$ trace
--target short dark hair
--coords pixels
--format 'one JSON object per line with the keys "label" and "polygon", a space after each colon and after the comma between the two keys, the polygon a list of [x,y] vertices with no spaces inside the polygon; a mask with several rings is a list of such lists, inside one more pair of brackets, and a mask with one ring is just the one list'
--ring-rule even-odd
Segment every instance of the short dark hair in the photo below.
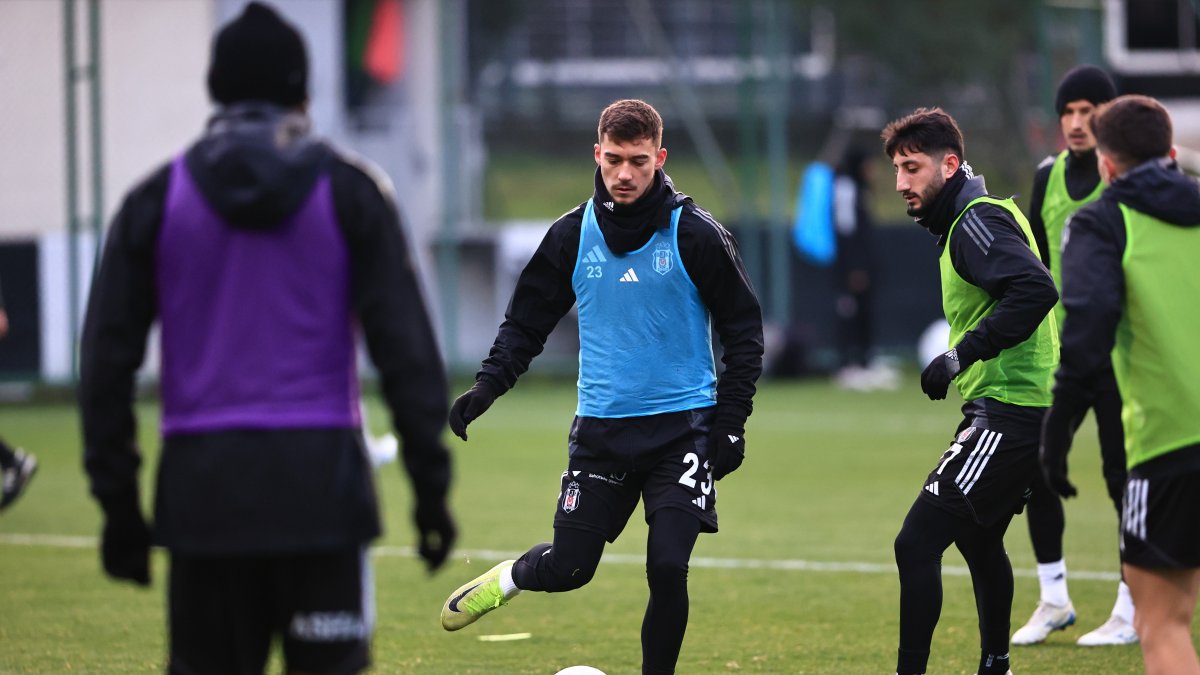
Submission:
{"label": "short dark hair", "polygon": [[1159,101],[1151,97],[1139,95],[1125,95],[1101,105],[1088,121],[1100,151],[1124,167],[1131,167],[1149,160],[1167,156],[1172,148],[1173,125],[1169,114]]}
{"label": "short dark hair", "polygon": [[884,128],[881,134],[886,154],[891,158],[899,151],[907,154],[922,153],[933,155],[939,153],[952,152],[963,162],[965,146],[962,133],[954,119],[939,107],[919,108],[910,114],[893,121]]}
{"label": "short dark hair", "polygon": [[613,102],[602,111],[598,126],[598,139],[602,142],[606,133],[612,140],[624,142],[648,138],[654,142],[656,147],[661,145],[663,125],[662,118],[653,106],[641,100],[633,99],[624,99]]}

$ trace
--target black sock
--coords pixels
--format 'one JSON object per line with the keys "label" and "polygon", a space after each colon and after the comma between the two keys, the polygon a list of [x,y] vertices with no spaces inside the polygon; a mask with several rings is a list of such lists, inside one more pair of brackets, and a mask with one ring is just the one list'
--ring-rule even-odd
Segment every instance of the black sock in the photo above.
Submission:
{"label": "black sock", "polygon": [[644,618],[641,634],[643,653],[643,675],[673,675],[688,622],[689,601],[685,572],[682,579],[666,584],[660,582],[652,592]]}
{"label": "black sock", "polygon": [[647,579],[650,595],[642,626],[641,639],[643,654],[642,675],[672,675],[675,670],[688,621],[689,599],[687,584],[688,562],[700,530],[700,522],[691,513],[676,509],[662,509],[654,515],[650,523],[647,552]]}
{"label": "black sock", "polygon": [[897,666],[896,673],[899,675],[922,675],[925,673],[930,653],[929,651],[917,651],[900,648],[898,652]]}
{"label": "black sock", "polygon": [[980,663],[978,668],[977,675],[1004,675],[1010,670],[1010,661],[1009,654],[997,655],[984,652],[981,655]]}

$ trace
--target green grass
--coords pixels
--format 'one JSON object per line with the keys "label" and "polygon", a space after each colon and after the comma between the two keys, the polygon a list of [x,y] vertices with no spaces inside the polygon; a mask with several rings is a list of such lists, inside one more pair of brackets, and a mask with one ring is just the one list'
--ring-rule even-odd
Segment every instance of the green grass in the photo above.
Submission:
{"label": "green grass", "polygon": [[[819,382],[764,382],[748,430],[748,459],[742,469],[719,485],[721,533],[702,537],[695,558],[866,563],[881,571],[841,572],[728,568],[694,565],[690,575],[691,618],[678,673],[882,673],[893,668],[898,626],[898,584],[892,561],[892,540],[925,475],[947,446],[958,417],[956,404],[926,401],[911,378],[898,393],[846,393]],[[623,554],[602,564],[592,584],[569,594],[523,594],[507,607],[457,634],[441,631],[436,617],[447,592],[495,562],[480,550],[520,551],[549,537],[575,392],[570,382],[524,381],[472,426],[469,444],[452,439],[457,471],[453,500],[462,535],[458,551],[445,570],[430,578],[411,554],[408,489],[396,465],[385,467],[379,479],[389,529],[375,559],[378,620],[374,651],[376,673],[478,674],[550,674],[570,664],[591,664],[611,674],[640,672],[639,628],[647,596],[643,569],[624,560],[643,553],[646,528],[639,512],[607,554]],[[88,498],[80,463],[77,416],[70,405],[39,405],[0,408],[0,429],[7,440],[36,452],[43,465],[28,494],[0,517],[0,673],[115,673],[162,672],[165,650],[163,599],[166,557],[156,553],[153,589],[138,589],[104,579],[91,542],[20,544],[15,534],[93,537],[99,528],[98,510]],[[1142,670],[1138,647],[1078,648],[1073,640],[1108,617],[1117,583],[1078,578],[1070,583],[1080,625],[1053,635],[1045,645],[1011,651],[1017,673],[1136,673]],[[1105,496],[1093,426],[1087,422],[1072,456],[1072,475],[1082,495],[1067,503],[1066,549],[1069,569],[1116,573],[1115,515]],[[933,645],[930,673],[973,673],[978,659],[977,623],[970,585],[957,550],[946,552],[945,602]],[[1022,624],[1038,598],[1026,525],[1021,515],[1009,530],[1008,546],[1017,574],[1013,626]],[[140,407],[146,460],[143,485],[152,484],[155,407]],[[480,643],[478,635],[532,632],[530,640]],[[387,416],[372,401],[372,421],[378,430]]]}
{"label": "green grass", "polygon": [[[561,153],[557,155],[503,152],[490,154],[484,177],[484,219],[490,221],[521,220],[544,220],[548,224],[559,215],[573,208],[592,195],[595,165],[591,152],[591,145],[577,147],[577,152]],[[732,223],[740,207],[736,194],[729,186],[717,186],[701,161],[697,157],[681,154],[669,155],[664,168],[679,190],[687,194],[722,222]],[[767,182],[768,166],[761,161],[757,171],[757,183],[752,207],[761,218],[771,214]],[[799,180],[803,165],[794,162],[789,166],[786,180],[784,212],[787,222],[791,223]],[[736,163],[731,169],[736,180],[743,180],[735,174],[739,169]]]}
{"label": "green grass", "polygon": [[[500,151],[490,154],[484,171],[483,214],[485,221],[529,220],[544,221],[547,226],[558,216],[590,197],[595,166],[589,144],[556,155]],[[664,168],[681,191],[691,196],[718,220],[731,227],[746,224],[735,192],[727,186],[715,184],[702,162],[694,155],[670,153]],[[873,175],[869,209],[880,226],[912,226],[912,218],[906,214],[905,203],[894,190],[894,172],[887,157],[881,153],[872,160]],[[795,203],[802,173],[813,158],[793,157],[789,161],[781,211],[789,228],[795,216]],[[765,160],[758,160],[755,167],[755,187],[751,198],[753,217],[761,222],[773,215],[768,184],[770,170]],[[986,176],[989,189],[1000,196],[1018,194],[1020,208],[1028,208],[1028,185],[1010,186],[1003,181],[998,167],[980,163],[974,165],[976,174]],[[739,183],[744,182],[741,165],[732,156],[730,169]]]}

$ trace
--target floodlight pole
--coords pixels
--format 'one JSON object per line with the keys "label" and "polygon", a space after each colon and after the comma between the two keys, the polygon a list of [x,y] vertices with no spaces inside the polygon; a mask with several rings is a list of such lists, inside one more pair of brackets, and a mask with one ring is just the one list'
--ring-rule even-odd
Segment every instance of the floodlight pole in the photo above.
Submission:
{"label": "floodlight pole", "polygon": [[464,96],[462,52],[465,42],[464,19],[464,3],[460,0],[447,0],[435,3],[440,37],[439,69],[440,73],[439,104],[442,225],[438,238],[437,263],[446,362],[453,366],[460,362],[458,280],[461,269],[459,251],[463,213],[461,119]]}
{"label": "floodlight pole", "polygon": [[93,238],[93,275],[101,250],[101,244],[104,214],[103,165],[103,135],[101,97],[101,53],[100,44],[101,38],[99,0],[89,0],[88,7],[89,51],[89,62],[87,66],[90,108],[91,131],[90,135],[91,151],[92,230]]}
{"label": "floodlight pole", "polygon": [[76,74],[76,20],[74,0],[63,0],[64,52],[66,181],[66,210],[68,274],[68,345],[71,353],[69,381],[73,382],[77,379],[78,367],[78,325],[80,313],[78,288],[79,284],[78,201],[78,173]]}
{"label": "floodlight pole", "polygon": [[791,73],[791,61],[785,29],[787,10],[782,0],[768,0],[767,24],[765,28],[769,75],[767,79],[769,103],[766,107],[767,156],[769,169],[769,229],[771,281],[769,287],[770,316],[778,325],[787,327],[790,323],[791,250],[787,213],[790,205],[788,197],[788,86]]}

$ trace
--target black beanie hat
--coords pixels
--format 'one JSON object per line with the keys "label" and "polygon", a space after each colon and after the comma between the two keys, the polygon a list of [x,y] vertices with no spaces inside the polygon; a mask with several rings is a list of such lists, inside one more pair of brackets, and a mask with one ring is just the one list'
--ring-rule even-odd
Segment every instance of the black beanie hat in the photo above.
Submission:
{"label": "black beanie hat", "polygon": [[1072,69],[1065,74],[1058,86],[1055,103],[1055,111],[1060,117],[1068,103],[1079,100],[1086,100],[1096,105],[1112,100],[1117,94],[1115,86],[1109,75],[1103,70],[1095,66],[1087,65],[1081,65]]}
{"label": "black beanie hat", "polygon": [[215,102],[225,105],[247,100],[267,101],[286,107],[293,107],[307,100],[308,63],[304,41],[298,30],[282,19],[274,9],[255,0],[246,5],[242,14],[222,27],[213,40],[211,59],[207,80],[209,95]]}

